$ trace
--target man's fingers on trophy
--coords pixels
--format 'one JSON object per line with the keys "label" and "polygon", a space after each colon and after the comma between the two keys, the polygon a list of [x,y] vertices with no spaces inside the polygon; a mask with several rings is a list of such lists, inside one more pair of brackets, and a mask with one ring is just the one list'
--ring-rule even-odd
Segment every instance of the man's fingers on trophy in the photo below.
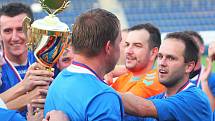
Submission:
{"label": "man's fingers on trophy", "polygon": [[44,114],[44,110],[42,109],[38,110],[34,115],[35,116],[37,120],[31,120],[34,121],[41,121],[44,117],[43,112]]}
{"label": "man's fingers on trophy", "polygon": [[46,76],[51,77],[55,76],[54,75],[54,72],[53,72],[46,70],[39,70],[38,75]]}
{"label": "man's fingers on trophy", "polygon": [[41,89],[48,90],[49,86],[50,85],[46,85],[44,86],[37,86],[38,89]]}
{"label": "man's fingers on trophy", "polygon": [[46,70],[28,70],[27,74],[30,75],[43,76],[49,77],[53,77],[54,75],[54,73]]}
{"label": "man's fingers on trophy", "polygon": [[34,68],[34,69],[39,70],[37,69],[41,69],[45,70],[47,68],[45,67],[41,64],[37,62],[36,61]]}
{"label": "man's fingers on trophy", "polygon": [[32,107],[37,108],[43,109],[44,107],[45,102],[45,98],[39,98],[31,100]]}
{"label": "man's fingers on trophy", "polygon": [[34,106],[34,104],[44,104],[45,102],[45,98],[37,98],[39,99],[34,99],[31,101],[32,105],[33,108]]}
{"label": "man's fingers on trophy", "polygon": [[41,64],[37,62],[34,62],[29,68],[33,70],[39,70],[40,69],[45,70],[47,68],[45,67]]}
{"label": "man's fingers on trophy", "polygon": [[42,69],[45,68],[41,66],[43,65],[41,65],[37,62],[34,62],[34,63],[30,65],[29,69],[32,70]]}
{"label": "man's fingers on trophy", "polygon": [[40,88],[39,91],[40,95],[47,95],[48,90],[46,89]]}
{"label": "man's fingers on trophy", "polygon": [[27,116],[30,116],[34,114],[32,105],[30,104],[28,104],[27,107],[28,113],[27,111]]}
{"label": "man's fingers on trophy", "polygon": [[40,81],[44,81],[49,83],[53,81],[54,79],[52,77],[44,76],[31,76],[30,78],[33,80]]}
{"label": "man's fingers on trophy", "polygon": [[50,84],[50,81],[43,81],[40,80],[32,82],[33,84],[31,85],[36,86],[46,86]]}

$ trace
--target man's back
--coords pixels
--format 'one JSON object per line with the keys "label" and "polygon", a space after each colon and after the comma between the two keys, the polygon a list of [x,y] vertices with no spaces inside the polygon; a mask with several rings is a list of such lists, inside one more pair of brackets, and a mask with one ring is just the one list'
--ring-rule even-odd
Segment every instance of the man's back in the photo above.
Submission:
{"label": "man's back", "polygon": [[48,93],[45,106],[45,114],[50,111],[54,109],[61,110],[68,114],[70,120],[120,120],[122,117],[123,113],[123,109],[120,97],[118,96],[116,92],[96,77],[95,75],[85,68],[74,65],[70,65],[67,69],[63,70],[59,75],[54,81],[50,87]]}

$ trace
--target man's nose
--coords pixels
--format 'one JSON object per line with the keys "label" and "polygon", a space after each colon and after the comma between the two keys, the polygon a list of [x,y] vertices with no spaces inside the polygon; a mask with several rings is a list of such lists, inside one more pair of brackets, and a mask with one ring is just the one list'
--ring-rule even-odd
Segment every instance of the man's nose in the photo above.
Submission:
{"label": "man's nose", "polygon": [[12,36],[11,40],[12,39],[14,41],[18,40],[19,37],[17,36],[19,36],[18,33],[19,32],[13,31]]}
{"label": "man's nose", "polygon": [[125,49],[125,53],[128,54],[132,54],[133,53],[133,49],[132,46],[127,46]]}
{"label": "man's nose", "polygon": [[158,59],[158,65],[161,66],[166,66],[167,64],[167,60],[164,58],[160,59]]}

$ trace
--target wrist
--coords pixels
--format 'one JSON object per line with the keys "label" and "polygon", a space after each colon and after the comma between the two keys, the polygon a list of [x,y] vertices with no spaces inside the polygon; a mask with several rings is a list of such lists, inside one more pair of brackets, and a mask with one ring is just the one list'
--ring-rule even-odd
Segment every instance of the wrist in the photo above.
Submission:
{"label": "wrist", "polygon": [[19,82],[21,83],[18,83],[18,87],[15,94],[16,94],[16,93],[21,95],[26,93],[27,91],[28,93],[28,89],[24,86],[23,82]]}

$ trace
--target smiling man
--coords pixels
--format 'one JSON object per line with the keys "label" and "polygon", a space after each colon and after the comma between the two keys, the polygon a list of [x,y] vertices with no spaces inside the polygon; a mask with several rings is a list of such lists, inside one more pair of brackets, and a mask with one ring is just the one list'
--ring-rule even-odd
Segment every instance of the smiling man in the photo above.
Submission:
{"label": "smiling man", "polygon": [[[24,4],[20,3],[8,3],[10,4],[3,5],[0,9],[0,32],[1,38],[3,42],[5,63],[2,67],[2,84],[0,87],[0,93],[2,93],[6,91],[19,83],[25,84],[29,83],[29,85],[25,87],[21,86],[20,85],[19,91],[21,91],[23,96],[26,96],[25,93],[35,89],[35,87],[39,85],[42,86],[48,86],[49,84],[53,79],[52,80],[53,73],[46,70],[45,71],[45,67],[39,66],[41,67],[34,68],[32,65],[32,69],[29,69],[30,65],[34,63],[35,62],[35,58],[32,52],[28,51],[27,44],[26,46],[27,40],[27,38],[23,32],[22,26],[23,20],[26,16],[30,17],[33,21],[33,15],[31,10],[30,7]],[[20,98],[22,99],[18,98],[22,101],[17,101],[9,106],[7,105],[9,109],[23,109],[29,103],[31,99],[27,100],[27,98]],[[23,115],[25,116],[26,112],[27,111],[23,111]],[[32,96],[26,95],[30,98]],[[37,62],[36,65],[40,65]]]}
{"label": "smiling man", "polygon": [[145,23],[147,24],[139,24],[134,26],[129,29],[129,32],[126,39],[124,43],[125,54],[124,55],[126,60],[125,63],[126,68],[128,72],[119,76],[116,80],[112,85],[112,87],[116,90],[120,92],[130,92],[138,96],[145,98],[151,97],[164,91],[164,86],[159,83],[157,69],[153,67],[156,59],[161,42],[161,37],[159,29],[157,28],[153,25],[149,23]]}

